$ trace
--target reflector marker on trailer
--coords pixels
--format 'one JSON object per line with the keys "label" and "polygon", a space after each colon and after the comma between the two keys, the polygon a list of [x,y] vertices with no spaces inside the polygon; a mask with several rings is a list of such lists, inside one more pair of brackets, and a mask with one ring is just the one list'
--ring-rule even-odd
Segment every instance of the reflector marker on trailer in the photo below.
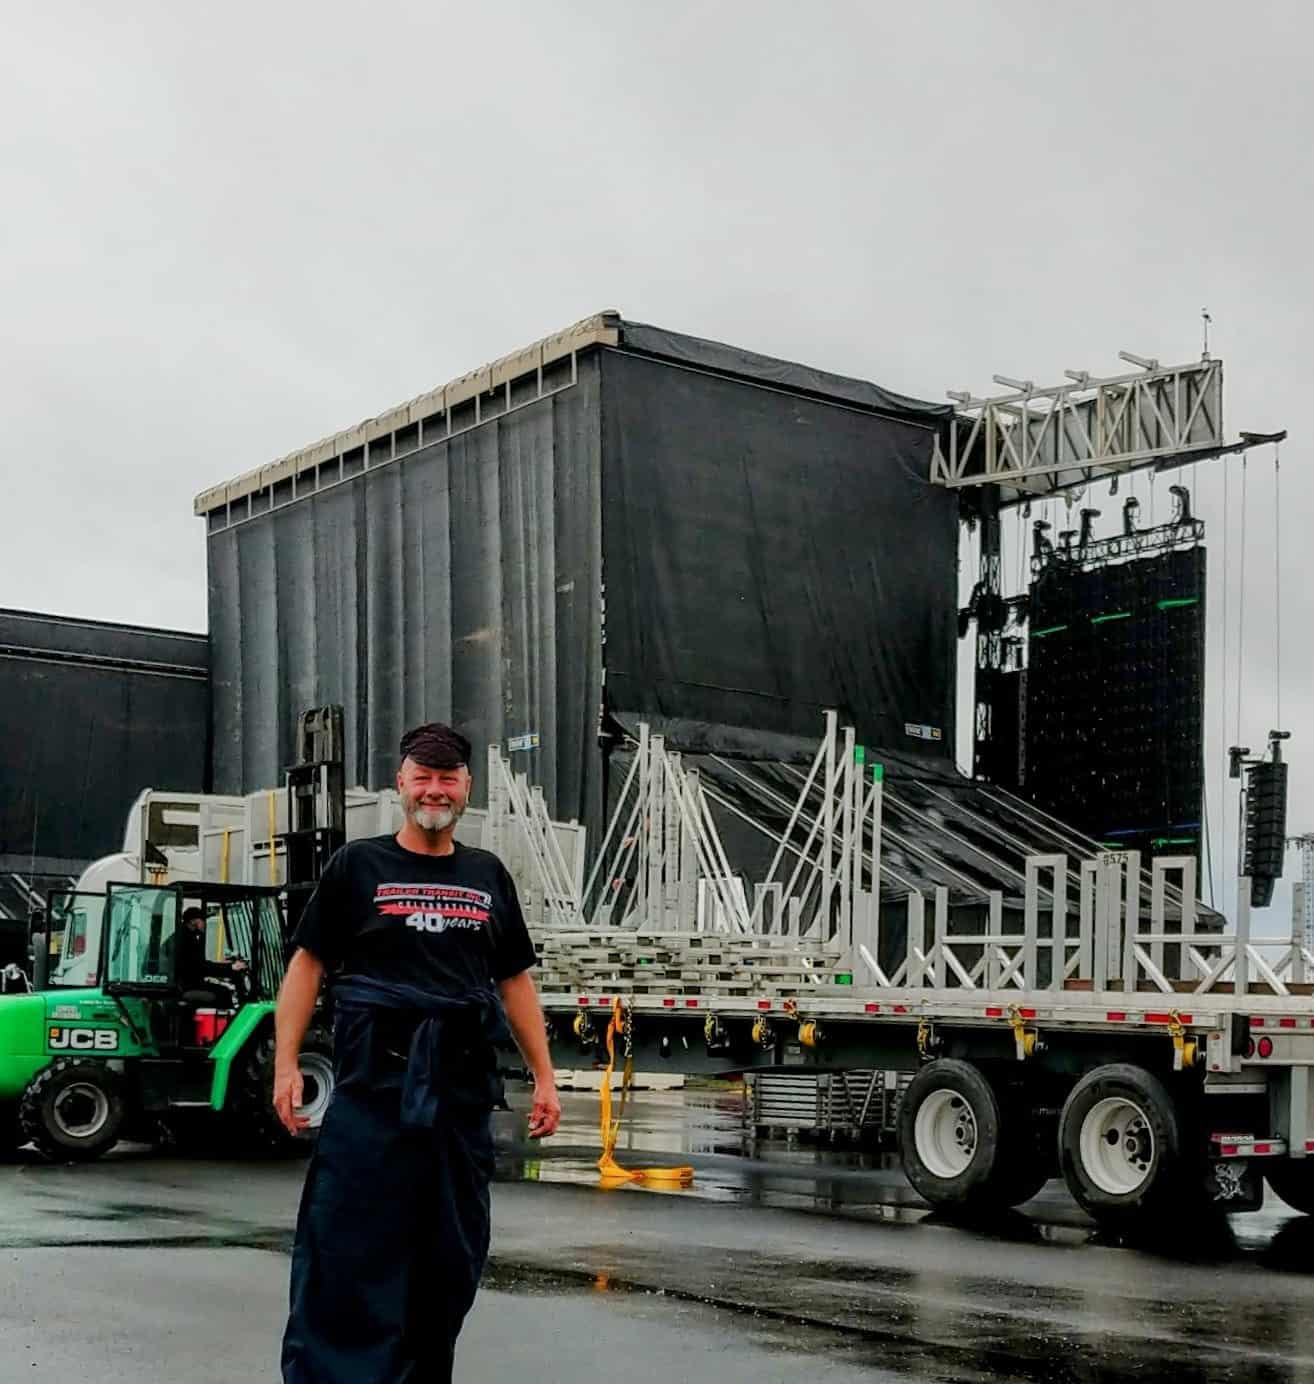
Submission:
{"label": "reflector marker on trailer", "polygon": [[688,1008],[697,1008],[699,1003],[698,998],[687,998],[684,1005]]}
{"label": "reflector marker on trailer", "polygon": [[[1154,1024],[1168,1024],[1173,1022],[1174,1015],[1166,1013],[1145,1013],[1144,1022]],[[1176,1016],[1179,1022],[1185,1025],[1191,1024],[1193,1020],[1192,1014],[1182,1013]]]}
{"label": "reflector marker on trailer", "polygon": [[1294,1028],[1298,1025],[1295,1018],[1282,1017],[1278,1021],[1279,1027],[1286,1028]]}
{"label": "reflector marker on trailer", "polygon": [[1126,1022],[1128,1016],[1126,1012],[1122,1011],[1110,1011],[1106,1013],[1106,1021],[1113,1022]]}
{"label": "reflector marker on trailer", "polygon": [[611,1002],[609,997],[597,997],[594,1002],[597,1006],[606,1007],[610,1006]]}
{"label": "reflector marker on trailer", "polygon": [[675,999],[671,997],[667,997],[662,1000],[663,1007],[671,1008],[675,1007],[676,1003]]}
{"label": "reflector marker on trailer", "polygon": [[[1275,1157],[1285,1155],[1288,1149],[1285,1140],[1273,1138],[1259,1138],[1253,1135],[1215,1133],[1210,1137],[1217,1156],[1221,1158],[1264,1157]],[[1314,1150],[1314,1140],[1306,1146]]]}
{"label": "reflector marker on trailer", "polygon": [[585,1006],[589,1003],[587,996],[580,996],[577,1000],[578,1005]]}
{"label": "reflector marker on trailer", "polygon": [[757,1002],[758,1009],[765,1011],[771,1009],[771,1001],[763,999]]}
{"label": "reflector marker on trailer", "polygon": [[864,1006],[864,1012],[871,1013],[878,1013],[880,1010],[880,1005],[877,1003],[866,1003]]}

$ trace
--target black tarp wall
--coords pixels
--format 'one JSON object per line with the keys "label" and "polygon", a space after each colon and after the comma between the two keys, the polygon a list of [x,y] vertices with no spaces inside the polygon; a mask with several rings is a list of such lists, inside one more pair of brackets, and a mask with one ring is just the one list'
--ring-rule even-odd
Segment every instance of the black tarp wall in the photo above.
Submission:
{"label": "black tarp wall", "polygon": [[603,562],[607,596],[606,684],[608,705],[623,722],[657,716],[687,723],[683,739],[711,737],[696,748],[726,747],[716,726],[820,738],[823,711],[835,708],[866,744],[924,748],[928,742],[908,737],[906,725],[933,726],[945,755],[954,745],[956,558],[956,500],[927,481],[934,434],[929,422],[882,417],[844,402],[810,397],[776,385],[749,383],[678,363],[607,350],[603,357]]}
{"label": "black tarp wall", "polygon": [[[537,734],[540,744],[513,761],[542,786],[552,815],[585,821],[596,843],[605,818],[604,708],[623,720],[662,715],[706,748],[736,743],[750,754],[772,734],[819,737],[823,708],[838,708],[871,744],[906,741],[906,721],[940,727],[944,754],[952,747],[956,587],[955,498],[927,483],[933,436],[948,410],[891,395],[875,386],[615,319],[618,346],[591,347],[555,365],[550,395],[532,374],[486,396],[483,413],[430,419],[325,462],[307,459],[296,478],[261,483],[208,512],[215,791],[244,792],[279,782],[291,751],[295,718],[303,708],[341,701],[347,708],[347,782],[377,788],[391,784],[400,732],[424,718],[451,719],[474,740],[478,772],[487,744]],[[420,447],[432,435],[459,424],[465,430]]]}
{"label": "black tarp wall", "polygon": [[346,708],[347,783],[380,789],[393,783],[397,743],[405,729],[427,719],[450,720],[476,744],[476,803],[484,800],[482,764],[487,744],[536,733],[541,747],[517,765],[531,768],[555,813],[563,818],[596,819],[601,801],[596,729],[601,695],[598,360],[595,354],[579,361],[577,383],[564,390],[218,533],[209,538],[209,592],[215,720],[215,791],[246,792],[279,782],[291,754],[296,718],[307,707],[341,702]]}
{"label": "black tarp wall", "polygon": [[35,856],[35,873],[74,874],[92,859],[121,849],[128,809],[140,791],[150,786],[188,792],[205,791],[208,750],[208,645],[204,635],[94,622],[13,610],[0,610],[0,869],[28,876]]}

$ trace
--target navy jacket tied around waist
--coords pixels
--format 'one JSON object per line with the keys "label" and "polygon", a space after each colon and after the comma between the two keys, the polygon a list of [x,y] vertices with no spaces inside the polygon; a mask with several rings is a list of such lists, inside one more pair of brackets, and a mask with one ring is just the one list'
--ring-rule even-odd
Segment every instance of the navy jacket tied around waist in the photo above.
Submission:
{"label": "navy jacket tied around waist", "polygon": [[401,1124],[411,1128],[433,1128],[441,1115],[445,1099],[461,1105],[505,1105],[502,1084],[498,1074],[495,1045],[510,1042],[511,1037],[500,1002],[491,988],[458,996],[437,995],[414,986],[350,976],[334,983],[333,995],[338,1014],[335,1030],[335,1060],[339,1087],[345,1095],[355,1085],[377,1090],[396,1085],[397,1071],[383,1068],[376,1020],[386,1014],[404,1020],[415,1018],[401,1084]]}

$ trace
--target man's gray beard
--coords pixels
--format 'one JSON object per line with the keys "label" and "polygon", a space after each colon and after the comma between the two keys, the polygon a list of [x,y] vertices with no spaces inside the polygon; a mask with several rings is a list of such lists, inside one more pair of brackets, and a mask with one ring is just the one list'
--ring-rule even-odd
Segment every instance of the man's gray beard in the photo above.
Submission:
{"label": "man's gray beard", "polygon": [[449,807],[444,809],[413,807],[410,814],[416,825],[422,830],[428,832],[437,832],[445,830],[454,824],[462,814],[463,809]]}

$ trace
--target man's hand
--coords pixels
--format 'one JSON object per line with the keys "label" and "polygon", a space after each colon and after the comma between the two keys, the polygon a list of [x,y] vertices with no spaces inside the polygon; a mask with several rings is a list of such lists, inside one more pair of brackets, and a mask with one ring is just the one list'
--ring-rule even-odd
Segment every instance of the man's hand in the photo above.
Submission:
{"label": "man's hand", "polygon": [[559,1098],[554,1082],[548,1081],[540,1082],[536,1081],[532,1108],[529,1123],[528,1131],[530,1139],[538,1139],[550,1136],[557,1131],[561,1115],[561,1107]]}
{"label": "man's hand", "polygon": [[273,1106],[281,1122],[288,1131],[295,1135],[308,1127],[308,1119],[295,1113],[301,1104],[303,1096],[303,1079],[298,1065],[286,1070],[276,1067],[273,1094]]}

